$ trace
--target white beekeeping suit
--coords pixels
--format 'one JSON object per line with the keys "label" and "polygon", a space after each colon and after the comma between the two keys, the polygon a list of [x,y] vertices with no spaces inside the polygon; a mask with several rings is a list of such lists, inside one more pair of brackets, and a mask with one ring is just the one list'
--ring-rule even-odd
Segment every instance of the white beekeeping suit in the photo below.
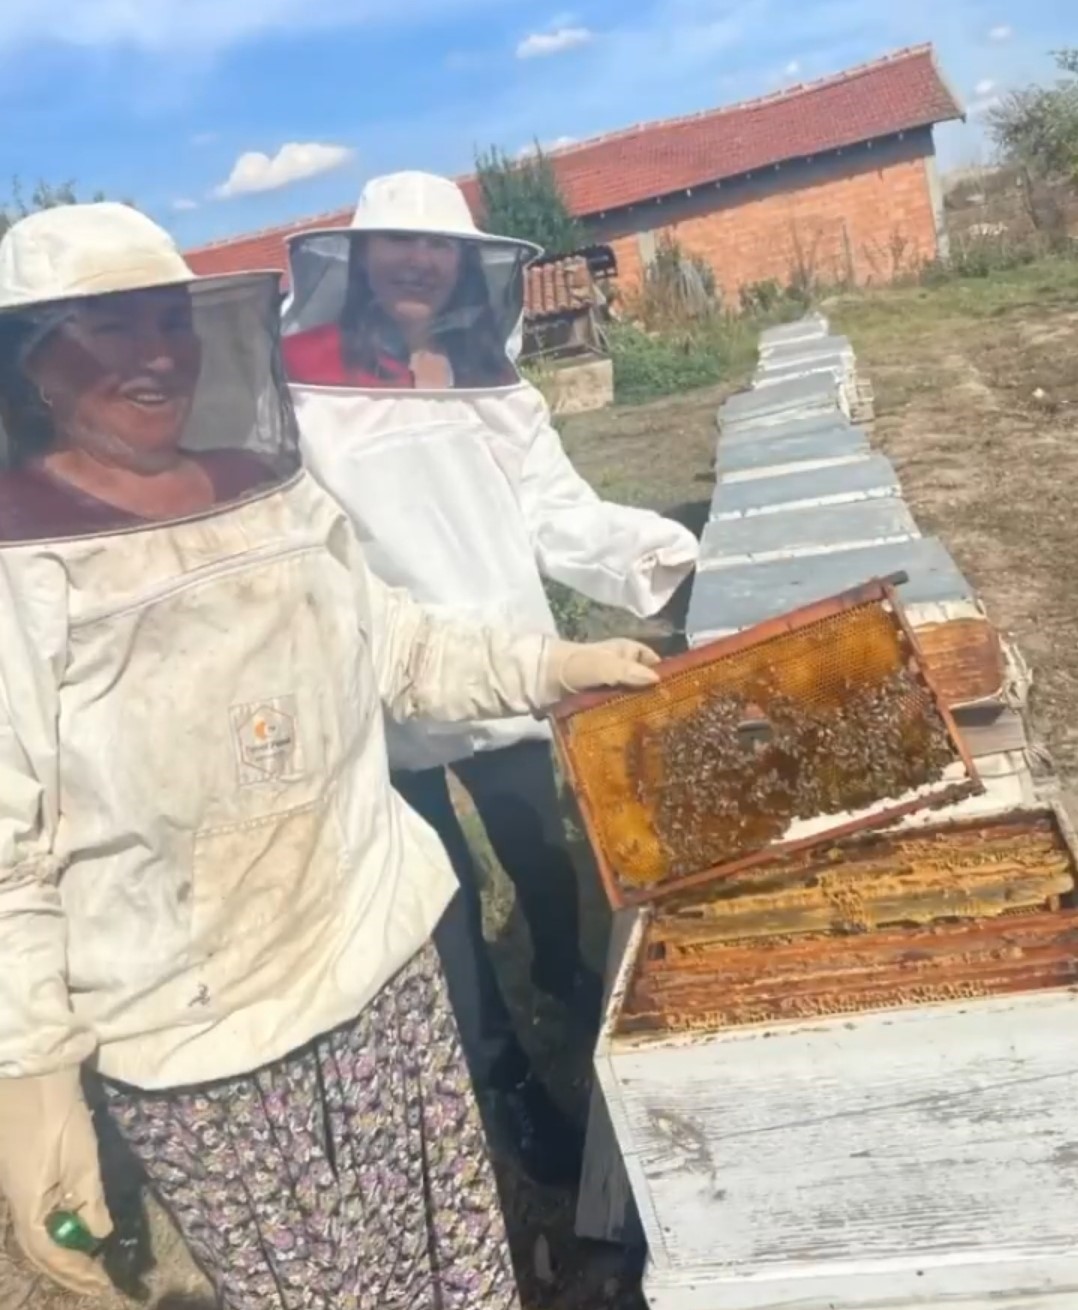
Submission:
{"label": "white beekeeping suit", "polygon": [[[458,619],[503,625],[517,631],[555,629],[542,578],[554,579],[599,602],[642,617],[657,614],[695,565],[698,542],[685,528],[652,512],[603,501],[570,464],[540,392],[518,376],[524,268],[537,249],[478,231],[461,191],[449,181],[417,172],[376,179],[364,190],[350,228],[299,234],[290,245],[292,292],[284,317],[285,359],[300,427],[304,461],[313,474],[347,509],[373,569],[384,582],[408,588],[423,604]],[[373,237],[456,245],[460,267],[456,290],[437,315],[431,336],[442,343],[462,343],[439,381],[425,380],[400,333],[380,310],[369,264]],[[460,728],[423,721],[390,730],[391,763],[405,770],[425,769],[547,732],[534,720],[516,718]],[[411,277],[417,294],[424,293],[422,269],[398,274],[398,291]]]}
{"label": "white beekeeping suit", "polygon": [[50,1241],[49,1220],[59,1208],[76,1212],[99,1239],[108,1233],[96,1140],[79,1081],[85,1062],[132,1095],[176,1092],[263,1071],[356,1019],[422,952],[453,894],[456,883],[441,842],[390,786],[382,716],[458,719],[541,710],[568,689],[655,680],[643,650],[571,647],[543,636],[502,634],[444,623],[369,573],[347,515],[300,467],[296,426],[278,360],[278,275],[195,279],[165,232],[125,205],[56,208],[19,221],[0,242],[0,1116],[0,1182],[19,1243],[37,1267],[77,1292],[100,1289],[99,1265]]}
{"label": "white beekeeping suit", "polygon": [[[554,698],[563,643],[447,625],[371,575],[343,510],[300,467],[294,417],[275,362],[277,274],[196,280],[161,229],[127,207],[107,204],[50,211],[18,224],[0,246],[0,388],[6,411],[0,491],[0,978],[0,1079],[43,1073],[93,1056],[103,1073],[142,1088],[191,1084],[256,1066],[353,1016],[428,938],[454,887],[440,842],[393,793],[387,773],[382,715],[472,717],[538,708]],[[213,485],[212,507],[141,517],[81,483],[77,465],[44,463],[38,420],[63,408],[55,383],[33,382],[28,363],[60,336],[54,359],[103,373],[155,335],[169,338],[176,363],[167,375],[146,364],[108,411],[152,438],[182,413],[182,451],[194,477]]]}

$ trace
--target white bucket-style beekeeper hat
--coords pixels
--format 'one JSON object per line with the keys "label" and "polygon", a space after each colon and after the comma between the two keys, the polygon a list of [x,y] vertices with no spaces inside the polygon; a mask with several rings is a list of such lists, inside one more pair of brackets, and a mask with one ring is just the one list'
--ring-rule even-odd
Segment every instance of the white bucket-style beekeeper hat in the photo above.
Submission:
{"label": "white bucket-style beekeeper hat", "polygon": [[[203,349],[197,394],[185,441],[190,449],[211,450],[221,443],[254,451],[276,468],[290,471],[297,460],[294,418],[280,382],[277,354],[280,273],[272,270],[207,277],[198,276],[190,269],[170,235],[144,214],[117,202],[61,206],[33,213],[12,225],[0,242],[0,379],[24,388],[21,364],[88,299],[181,286],[189,291],[195,330]],[[0,422],[0,468],[19,454],[23,429],[7,433]],[[23,402],[34,390],[26,385]]]}
{"label": "white bucket-style beekeeper hat", "polygon": [[141,212],[120,203],[102,202],[61,206],[36,212],[16,222],[0,241],[0,313],[18,312],[100,295],[178,285],[189,286],[193,292],[214,291],[230,285],[257,284],[280,276],[272,270],[201,278],[190,269],[169,234]]}
{"label": "white bucket-style beekeeper hat", "polygon": [[491,307],[507,348],[507,357],[512,361],[518,355],[524,299],[524,269],[544,252],[536,243],[485,232],[476,223],[463,190],[453,180],[420,171],[405,171],[372,179],[366,184],[348,227],[314,228],[294,234],[288,242],[292,290],[283,312],[285,333],[295,333],[339,320],[348,294],[350,261],[356,242],[371,234],[447,237],[466,243],[476,252],[487,286]]}
{"label": "white bucket-style beekeeper hat", "polygon": [[372,179],[363,190],[349,226],[344,229],[316,229],[296,234],[291,241],[332,233],[390,233],[441,236],[485,244],[517,248],[526,255],[528,262],[542,255],[543,249],[534,243],[485,232],[476,223],[463,190],[450,179],[419,171],[405,171]]}

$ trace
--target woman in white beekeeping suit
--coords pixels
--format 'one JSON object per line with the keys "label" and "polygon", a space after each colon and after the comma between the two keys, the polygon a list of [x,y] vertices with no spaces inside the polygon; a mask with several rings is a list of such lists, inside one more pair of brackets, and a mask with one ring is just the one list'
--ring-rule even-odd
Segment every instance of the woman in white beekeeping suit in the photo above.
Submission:
{"label": "woman in white beekeeping suit", "polygon": [[[406,586],[438,612],[464,620],[496,623],[516,631],[555,630],[542,579],[553,578],[604,604],[644,617],[659,612],[694,567],[698,544],[690,532],[657,514],[604,502],[574,470],[562,447],[541,394],[521,378],[511,360],[523,308],[524,269],[538,248],[479,231],[458,186],[424,173],[400,173],[368,183],[349,229],[299,234],[290,246],[292,293],[285,309],[284,358],[299,418],[305,463],[349,512],[375,572],[391,585]],[[576,886],[544,725],[517,718],[451,728],[423,719],[389,735],[396,786],[441,834],[455,863],[465,902],[444,919],[437,941],[476,1080],[492,1093],[524,1164],[541,1182],[570,1182],[579,1165],[579,1135],[565,1123],[532,1074],[512,1028],[482,939],[476,872],[446,787],[449,764],[469,791],[499,859],[513,881],[532,936],[534,986],[596,1025],[602,985],[580,959]]]}
{"label": "woman in white beekeeping suit", "polygon": [[56,1245],[49,1220],[72,1210],[98,1238],[110,1227],[81,1076],[91,1072],[123,1137],[140,1160],[227,1310],[516,1307],[503,1224],[479,1122],[430,935],[453,892],[454,876],[439,840],[390,787],[382,715],[458,720],[540,710],[571,688],[654,681],[650,654],[629,643],[587,647],[445,623],[370,575],[347,517],[299,466],[294,415],[280,379],[276,274],[196,280],[164,231],[124,205],[55,208],[18,222],[0,242],[0,412],[3,422],[0,510],[0,1182],[19,1244],[37,1268],[75,1290],[94,1293],[104,1281],[95,1258]]}

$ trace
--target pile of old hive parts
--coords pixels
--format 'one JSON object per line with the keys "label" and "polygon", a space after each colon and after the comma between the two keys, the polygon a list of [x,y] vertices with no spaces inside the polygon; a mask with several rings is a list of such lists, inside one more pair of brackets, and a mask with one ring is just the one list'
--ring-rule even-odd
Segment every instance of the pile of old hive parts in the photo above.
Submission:
{"label": "pile of old hive parts", "polygon": [[641,1232],[650,1256],[643,1290],[651,1310],[1010,1310],[1071,1310],[1078,1302],[1078,1244],[1070,1214],[1078,1192],[1078,1046],[1078,920],[1074,831],[1057,801],[1055,781],[1027,721],[1029,675],[1020,655],[992,626],[984,607],[941,541],[919,531],[892,465],[871,447],[872,398],[848,341],[817,316],[764,334],[754,385],[720,409],[715,490],[686,627],[692,647],[745,631],[878,578],[905,575],[897,593],[918,649],[983,785],[957,802],[908,814],[884,829],[784,855],[621,915],[623,949],[595,1058],[605,1114],[595,1107],[578,1226],[587,1237]]}

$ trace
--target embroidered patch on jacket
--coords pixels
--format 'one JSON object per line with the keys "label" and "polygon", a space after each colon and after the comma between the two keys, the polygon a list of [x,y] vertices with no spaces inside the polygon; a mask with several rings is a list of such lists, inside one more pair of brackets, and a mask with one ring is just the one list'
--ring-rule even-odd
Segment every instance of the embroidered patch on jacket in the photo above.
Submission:
{"label": "embroidered patch on jacket", "polygon": [[298,709],[295,695],[286,695],[231,708],[230,713],[241,785],[253,785],[270,781],[291,781],[302,777],[305,771],[303,753],[298,731]]}

